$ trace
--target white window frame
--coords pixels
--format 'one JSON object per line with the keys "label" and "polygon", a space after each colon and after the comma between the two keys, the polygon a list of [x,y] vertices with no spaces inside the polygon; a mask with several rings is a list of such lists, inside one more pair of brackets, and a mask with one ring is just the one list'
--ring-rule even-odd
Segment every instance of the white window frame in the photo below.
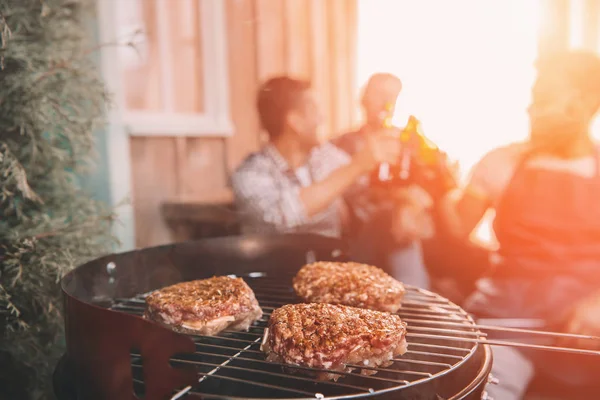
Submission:
{"label": "white window frame", "polygon": [[[161,54],[161,81],[164,104],[164,111],[132,111],[125,108],[121,68],[111,68],[110,76],[104,77],[114,83],[108,87],[118,99],[115,105],[122,114],[122,121],[128,134],[134,136],[231,137],[234,131],[230,111],[229,88],[229,73],[227,55],[227,46],[225,2],[221,0],[200,0],[200,31],[203,66],[203,97],[204,111],[200,113],[180,113],[173,110],[174,106],[172,76],[172,66],[169,62],[168,20],[164,18],[157,18],[158,44]],[[109,30],[100,35],[107,43],[113,43],[117,40],[115,30],[118,0],[98,0],[100,30]],[[166,15],[170,0],[143,0],[156,2],[157,15]],[[119,66],[119,51],[111,52],[111,59]]]}

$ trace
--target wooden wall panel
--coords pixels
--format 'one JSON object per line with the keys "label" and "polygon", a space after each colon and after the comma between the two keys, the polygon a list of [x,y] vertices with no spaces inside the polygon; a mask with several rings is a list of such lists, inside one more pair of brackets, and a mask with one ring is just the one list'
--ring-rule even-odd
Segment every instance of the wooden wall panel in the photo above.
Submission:
{"label": "wooden wall panel", "polygon": [[132,137],[130,146],[132,165],[133,205],[135,222],[136,246],[141,247],[169,243],[171,239],[170,233],[159,211],[162,203],[176,196],[177,177],[175,140],[171,138]]}
{"label": "wooden wall panel", "polygon": [[211,194],[221,190],[227,186],[227,174],[225,162],[225,141],[218,138],[192,138],[188,140],[186,159],[186,171],[185,192],[177,193],[182,197],[186,199],[195,198],[209,197]]}
{"label": "wooden wall panel", "polygon": [[355,0],[223,0],[226,4],[228,55],[231,110],[236,133],[230,138],[194,138],[172,137],[160,138],[138,137],[132,139],[132,160],[137,246],[151,246],[170,242],[172,237],[160,213],[160,205],[165,201],[181,200],[189,203],[190,198],[200,202],[227,188],[229,175],[249,153],[258,149],[261,144],[261,135],[255,108],[256,91],[261,82],[275,75],[286,74],[311,80],[326,119],[323,129],[324,135],[328,137],[350,128],[355,119],[356,101],[354,94],[356,4]]}
{"label": "wooden wall panel", "polygon": [[325,120],[321,132],[324,137],[330,137],[335,130],[332,117],[330,110],[330,100],[332,97],[332,91],[330,73],[334,70],[325,63],[331,57],[328,24],[328,9],[327,2],[319,0],[308,0],[310,24],[310,43],[312,52],[311,75],[313,85],[319,104],[323,107]]}
{"label": "wooden wall panel", "polygon": [[[169,20],[168,24],[173,45],[169,48],[172,55],[171,64],[174,89],[173,97],[174,109],[178,112],[204,112],[203,79],[203,67],[201,35],[198,29],[200,25],[200,6],[198,2],[193,0],[178,0],[170,3],[168,16]],[[198,88],[190,91],[190,87]]]}
{"label": "wooden wall panel", "polygon": [[230,90],[230,106],[233,122],[236,130],[234,136],[227,139],[227,171],[233,170],[249,152],[255,151],[259,146],[259,125],[258,118],[254,109],[256,90],[258,79],[257,65],[256,22],[255,5],[253,1],[226,0],[227,22],[227,37],[229,46]]}
{"label": "wooden wall panel", "polygon": [[284,26],[285,42],[285,60],[286,72],[291,75],[303,78],[311,78],[311,71],[312,55],[309,30],[310,29],[309,10],[306,0],[285,0],[283,17],[285,22]]}
{"label": "wooden wall panel", "polygon": [[357,93],[358,89],[365,82],[358,82],[357,74],[358,64],[358,8],[355,2],[354,3],[346,1],[345,13],[346,17],[345,21],[346,25],[344,32],[344,39],[347,43],[346,52],[346,63],[343,68],[347,71],[346,82],[350,91],[347,98],[347,102],[350,112],[347,119],[341,124],[353,126],[361,122],[361,112],[358,104],[359,98]]}
{"label": "wooden wall panel", "polygon": [[349,84],[349,72],[347,68],[340,68],[340,64],[346,66],[351,63],[348,52],[349,44],[347,40],[345,32],[347,28],[346,19],[346,0],[329,0],[326,2],[328,7],[327,18],[329,33],[328,37],[330,59],[336,61],[329,63],[330,73],[330,93],[335,94],[330,97],[329,110],[333,124],[333,128],[342,127],[346,122],[350,120],[350,115],[352,111],[352,105],[348,100],[352,99],[352,89]]}
{"label": "wooden wall panel", "polygon": [[267,79],[273,76],[286,72],[285,47],[285,36],[286,24],[284,2],[286,0],[255,0],[255,18],[257,62],[257,69],[259,82]]}

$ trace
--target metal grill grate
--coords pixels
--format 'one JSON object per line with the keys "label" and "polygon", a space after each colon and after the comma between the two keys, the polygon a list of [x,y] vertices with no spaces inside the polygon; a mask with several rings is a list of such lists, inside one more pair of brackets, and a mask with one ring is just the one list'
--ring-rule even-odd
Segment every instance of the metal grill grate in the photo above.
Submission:
{"label": "metal grill grate", "polygon": [[[198,373],[198,383],[173,394],[173,399],[200,394],[204,398],[319,398],[330,397],[337,398],[363,396],[395,390],[427,382],[456,369],[474,354],[480,340],[487,335],[478,330],[473,320],[460,308],[434,293],[407,286],[407,293],[399,316],[408,323],[407,335],[408,351],[386,368],[356,367],[376,370],[376,374],[367,376],[356,373],[338,373],[343,376],[337,381],[317,381],[307,376],[285,372],[284,365],[265,361],[265,356],[260,350],[260,343],[271,312],[282,305],[298,302],[292,287],[284,282],[291,282],[292,277],[269,277],[259,273],[253,273],[242,276],[254,291],[265,315],[246,332],[223,331],[219,336],[192,336],[196,345],[196,352],[192,355],[182,355],[172,358],[172,366],[196,366]],[[111,309],[141,316],[145,308],[144,294],[132,299],[116,299]],[[143,378],[141,355],[134,352],[131,357],[135,392],[143,396]],[[295,369],[319,370],[300,367]]]}

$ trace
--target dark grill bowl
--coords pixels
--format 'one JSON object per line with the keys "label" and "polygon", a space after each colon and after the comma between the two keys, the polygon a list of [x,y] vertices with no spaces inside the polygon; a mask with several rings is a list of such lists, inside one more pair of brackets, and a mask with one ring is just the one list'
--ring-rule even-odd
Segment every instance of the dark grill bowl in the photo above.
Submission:
{"label": "dark grill bowl", "polygon": [[[255,398],[260,399],[319,398],[323,397],[344,399],[369,397],[403,399],[480,399],[491,368],[491,355],[488,347],[476,343],[481,334],[469,316],[460,308],[434,293],[410,287],[399,315],[408,323],[409,351],[388,367],[371,376],[348,373],[336,382],[318,382],[307,376],[289,373],[280,365],[267,362],[258,348],[270,313],[277,307],[298,301],[291,287],[292,277],[303,264],[316,260],[344,260],[344,247],[340,241],[309,235],[287,235],[274,237],[241,237],[212,239],[147,249],[95,260],[78,268],[65,277],[62,283],[66,308],[67,354],[57,368],[55,378],[56,396],[72,399],[132,399],[135,394],[146,399],[181,398]],[[216,337],[180,335],[142,318],[145,294],[165,286],[187,280],[207,278],[214,275],[234,275],[242,277],[254,291],[266,315],[246,332],[224,332]],[[69,387],[67,380],[76,383]]]}

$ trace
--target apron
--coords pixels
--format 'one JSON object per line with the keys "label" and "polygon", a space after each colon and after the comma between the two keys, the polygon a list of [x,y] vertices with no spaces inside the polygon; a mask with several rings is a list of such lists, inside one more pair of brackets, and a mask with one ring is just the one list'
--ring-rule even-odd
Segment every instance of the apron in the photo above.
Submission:
{"label": "apron", "polygon": [[[496,318],[537,318],[546,320],[549,328],[553,330],[560,330],[576,302],[600,289],[600,156],[596,150],[596,175],[590,178],[566,172],[532,168],[527,165],[530,156],[525,156],[519,164],[496,210],[494,230],[500,246],[499,254],[502,260],[487,277],[478,282],[478,289],[467,301],[465,309],[479,317]],[[594,377],[584,373],[587,368],[573,368],[589,362],[598,363],[593,357],[565,355],[543,351],[526,351],[527,355],[541,368],[550,367],[546,372],[565,381],[579,384]]]}

